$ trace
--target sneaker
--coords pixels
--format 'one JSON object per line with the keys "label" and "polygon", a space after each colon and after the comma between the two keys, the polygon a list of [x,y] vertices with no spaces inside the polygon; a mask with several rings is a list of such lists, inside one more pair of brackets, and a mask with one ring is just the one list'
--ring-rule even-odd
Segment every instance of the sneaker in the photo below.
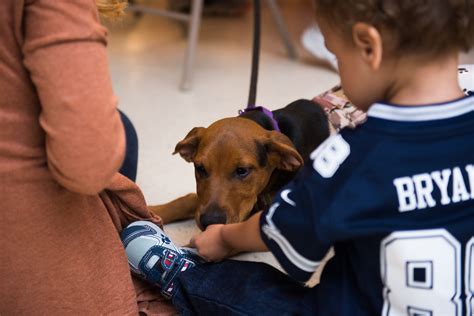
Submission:
{"label": "sneaker", "polygon": [[177,275],[187,270],[204,261],[197,253],[196,249],[181,247],[177,247],[162,230],[156,225],[147,221],[138,221],[131,224],[124,229],[121,234],[121,239],[125,249],[128,258],[128,262],[132,272],[149,282],[160,287],[162,295],[170,300],[175,292],[174,282]]}
{"label": "sneaker", "polygon": [[329,51],[326,47],[324,38],[318,26],[315,24],[307,28],[302,35],[301,40],[303,47],[316,58],[324,61],[328,63],[334,70],[338,71],[338,66],[336,56]]}

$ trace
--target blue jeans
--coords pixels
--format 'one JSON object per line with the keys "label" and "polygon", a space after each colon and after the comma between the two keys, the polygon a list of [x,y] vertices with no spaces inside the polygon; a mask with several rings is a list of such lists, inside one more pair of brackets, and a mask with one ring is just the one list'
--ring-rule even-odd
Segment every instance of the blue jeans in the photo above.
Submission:
{"label": "blue jeans", "polygon": [[124,161],[120,170],[119,171],[121,174],[127,177],[135,183],[137,173],[138,155],[138,139],[136,131],[132,123],[128,117],[124,113],[119,110],[120,115],[122,122],[124,126],[126,137],[126,151]]}
{"label": "blue jeans", "polygon": [[181,315],[291,315],[314,314],[304,308],[303,300],[307,293],[312,290],[291,279],[285,274],[266,264],[262,263],[229,260],[219,263],[201,264],[181,274],[178,280],[177,291],[173,297],[173,303]]}

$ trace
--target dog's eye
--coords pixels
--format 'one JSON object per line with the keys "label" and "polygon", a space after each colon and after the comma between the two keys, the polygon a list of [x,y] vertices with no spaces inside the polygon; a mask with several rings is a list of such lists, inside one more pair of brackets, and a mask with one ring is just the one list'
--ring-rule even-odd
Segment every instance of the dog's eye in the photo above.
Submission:
{"label": "dog's eye", "polygon": [[198,175],[204,177],[206,177],[208,174],[204,166],[202,165],[195,165],[195,170]]}
{"label": "dog's eye", "polygon": [[240,167],[235,170],[235,174],[240,178],[245,178],[249,174],[251,169],[250,168]]}

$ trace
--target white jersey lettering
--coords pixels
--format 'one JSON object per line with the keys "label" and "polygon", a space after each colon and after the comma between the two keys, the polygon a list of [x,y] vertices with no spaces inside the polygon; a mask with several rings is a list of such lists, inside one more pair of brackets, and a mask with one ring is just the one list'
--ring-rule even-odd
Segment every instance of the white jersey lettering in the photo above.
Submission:
{"label": "white jersey lettering", "polygon": [[[474,165],[468,165],[464,168],[465,175],[460,167],[455,167],[451,169],[437,170],[430,173],[424,173],[397,178],[392,181],[394,185],[398,196],[399,211],[404,212],[418,210],[435,207],[439,203],[442,205],[448,205],[452,203],[457,203],[469,200],[474,198]],[[436,201],[433,194],[439,192],[440,200]],[[464,180],[469,178],[469,182]]]}

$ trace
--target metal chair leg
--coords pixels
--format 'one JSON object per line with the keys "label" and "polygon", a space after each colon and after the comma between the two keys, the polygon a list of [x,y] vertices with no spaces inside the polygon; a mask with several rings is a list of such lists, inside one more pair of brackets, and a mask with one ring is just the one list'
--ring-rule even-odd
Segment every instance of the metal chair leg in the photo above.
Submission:
{"label": "metal chair leg", "polygon": [[180,89],[184,91],[191,89],[193,69],[196,52],[196,48],[199,34],[200,24],[202,14],[203,0],[192,0],[191,17],[190,15],[189,25],[188,40],[186,54],[183,69],[182,78],[181,82]]}
{"label": "metal chair leg", "polygon": [[267,0],[267,2],[273,18],[276,24],[281,37],[284,44],[286,48],[289,58],[293,59],[297,59],[297,55],[296,50],[294,46],[291,41],[290,37],[289,32],[280,11],[278,5],[275,0]]}

